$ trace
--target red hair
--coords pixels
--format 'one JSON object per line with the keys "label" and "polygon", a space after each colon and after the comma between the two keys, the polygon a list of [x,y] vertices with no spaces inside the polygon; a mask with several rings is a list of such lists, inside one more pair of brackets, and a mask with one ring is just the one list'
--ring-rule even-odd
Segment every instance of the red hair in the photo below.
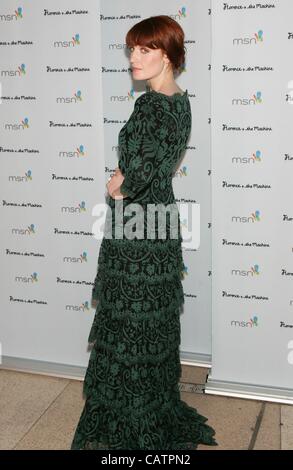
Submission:
{"label": "red hair", "polygon": [[132,47],[136,45],[145,46],[154,49],[159,48],[168,55],[167,56],[171,63],[173,70],[179,70],[182,64],[184,64],[185,60],[184,31],[177,21],[166,15],[160,15],[147,18],[135,24],[128,32],[126,36],[126,43],[127,47]]}

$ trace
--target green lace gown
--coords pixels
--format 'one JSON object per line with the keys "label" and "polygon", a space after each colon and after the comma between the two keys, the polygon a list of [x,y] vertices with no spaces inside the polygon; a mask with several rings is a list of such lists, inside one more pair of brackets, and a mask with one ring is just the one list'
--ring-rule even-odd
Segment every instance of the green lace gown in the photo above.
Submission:
{"label": "green lace gown", "polygon": [[[120,188],[124,198],[116,201],[109,196],[105,228],[98,258],[98,266],[92,293],[98,304],[88,340],[92,347],[83,387],[85,402],[74,436],[71,449],[80,450],[84,449],[165,450],[196,449],[198,444],[217,445],[214,437],[215,431],[206,424],[207,419],[180,399],[179,383],[181,372],[179,351],[181,330],[180,325],[180,314],[184,301],[182,282],[183,263],[179,215],[173,191],[172,180],[176,166],[186,145],[191,129],[191,109],[187,91],[169,96],[153,90],[148,90],[136,99],[133,112],[119,133],[119,167],[125,178]],[[166,213],[166,238],[158,237],[158,219],[152,224],[147,221],[146,212],[147,205],[160,205],[165,207],[170,204],[177,209],[175,218]],[[128,204],[135,204],[141,208],[143,216],[131,230],[121,231],[134,216],[134,212],[126,214]],[[121,216],[115,219],[115,210]],[[177,217],[177,230],[174,221]],[[174,226],[177,234],[174,238]]]}

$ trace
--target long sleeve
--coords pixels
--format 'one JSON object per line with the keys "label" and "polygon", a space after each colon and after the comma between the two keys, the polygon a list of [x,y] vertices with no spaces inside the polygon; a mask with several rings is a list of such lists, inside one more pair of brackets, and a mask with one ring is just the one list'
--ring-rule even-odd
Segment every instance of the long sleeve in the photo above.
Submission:
{"label": "long sleeve", "polygon": [[136,100],[133,112],[128,122],[127,122],[125,131],[121,139],[121,150],[124,155],[123,162],[121,162],[120,169],[124,169],[124,180],[120,188],[121,193],[125,196],[133,199],[140,193],[149,187],[155,176],[159,164],[163,157],[164,150],[161,144],[166,134],[163,124],[164,111],[160,102],[156,101],[155,97],[149,93],[145,93]]}

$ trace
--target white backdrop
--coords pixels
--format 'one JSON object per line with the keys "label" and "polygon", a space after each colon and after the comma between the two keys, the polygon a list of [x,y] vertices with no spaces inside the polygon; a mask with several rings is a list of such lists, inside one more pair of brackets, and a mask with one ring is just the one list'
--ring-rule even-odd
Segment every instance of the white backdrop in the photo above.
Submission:
{"label": "white backdrop", "polygon": [[[184,362],[203,364],[210,363],[211,343],[211,276],[210,193],[210,87],[210,28],[209,1],[196,1],[190,0],[184,3],[184,8],[178,1],[144,2],[139,3],[135,0],[127,0],[126,2],[108,1],[101,1],[101,40],[103,103],[105,123],[105,148],[106,180],[117,165],[118,156],[117,139],[118,132],[133,110],[135,100],[140,94],[145,92],[145,81],[133,81],[125,43],[125,35],[132,25],[147,17],[166,13],[180,23],[185,33],[186,61],[181,73],[176,81],[183,90],[187,89],[191,103],[193,123],[191,135],[184,156],[173,179],[173,186],[177,204],[191,203],[199,206],[201,216],[200,225],[200,244],[198,250],[186,246],[183,253],[185,267],[183,285],[185,297],[185,306],[184,313],[181,317],[182,334],[181,345],[181,357]],[[185,220],[182,215],[182,227]]]}
{"label": "white backdrop", "polygon": [[186,34],[187,59],[177,83],[188,91],[193,111],[193,129],[184,160],[174,178],[174,189],[177,201],[198,203],[201,211],[201,241],[199,250],[184,250],[185,273],[184,288],[186,300],[182,324],[182,361],[203,365],[210,364],[211,336],[210,174],[210,41],[209,2],[186,2],[184,8],[177,1],[150,2],[145,6],[132,0],[126,2],[110,1],[40,1],[36,2],[23,1],[21,7],[8,1],[1,2],[0,21],[2,102],[1,107],[1,217],[3,229],[0,234],[1,258],[1,318],[0,322],[3,366],[81,377],[88,362],[87,337],[94,315],[94,309],[91,304],[91,290],[95,274],[100,243],[91,233],[96,216],[91,213],[96,204],[105,202],[105,182],[118,163],[118,132],[133,110],[135,100],[144,90],[145,83],[133,83],[126,54],[125,35],[132,25],[145,17],[158,14],[168,14],[180,22]]}
{"label": "white backdrop", "polygon": [[96,205],[104,202],[106,180],[117,165],[119,131],[132,112],[135,100],[144,90],[144,83],[132,83],[124,40],[127,31],[135,23],[148,16],[167,14],[179,21],[185,32],[186,62],[177,81],[180,87],[188,90],[193,114],[192,132],[182,164],[175,175],[173,185],[177,202],[196,202],[200,208],[200,245],[198,250],[184,249],[185,277],[184,281],[185,309],[182,318],[181,362],[204,365],[212,363],[212,371],[207,387],[208,393],[233,394],[288,402],[292,400],[293,379],[292,262],[292,161],[290,140],[292,101],[290,90],[293,31],[290,25],[293,9],[289,0],[270,2],[214,1],[211,15],[210,0],[186,1],[183,6],[177,1],[150,2],[146,5],[130,0],[122,3],[117,0],[98,1],[56,0],[23,1],[21,6],[8,0],[2,0],[0,8],[0,68],[2,99],[0,108],[1,212],[2,229],[0,233],[1,295],[0,337],[4,367],[77,377],[83,376],[88,361],[87,338],[95,311],[90,302],[100,243],[92,234],[92,227],[97,218],[93,211]]}
{"label": "white backdrop", "polygon": [[207,390],[212,393],[263,397],[268,400],[292,403],[293,393],[293,292],[292,288],[293,270],[293,229],[292,148],[293,112],[292,101],[288,100],[288,84],[292,79],[293,31],[292,27],[293,1],[255,2],[236,1],[224,3],[215,0],[212,5],[213,13],[212,23],[213,38],[212,61],[212,172],[213,268],[213,324],[212,373],[209,378]]}
{"label": "white backdrop", "polygon": [[92,235],[92,208],[104,198],[103,113],[100,105],[102,92],[101,86],[98,7],[95,1],[24,1],[20,3],[3,0],[0,7],[1,74],[2,96],[0,124],[1,132],[1,213],[2,229],[0,234],[1,258],[1,336],[3,365],[78,374],[79,370],[67,366],[85,365],[88,359],[87,337],[94,313],[90,303],[92,283],[95,275],[99,244]]}

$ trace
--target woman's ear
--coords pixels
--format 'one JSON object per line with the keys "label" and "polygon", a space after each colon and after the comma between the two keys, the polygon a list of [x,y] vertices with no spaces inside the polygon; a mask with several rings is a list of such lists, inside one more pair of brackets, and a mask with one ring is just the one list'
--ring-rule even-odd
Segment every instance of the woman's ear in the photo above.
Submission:
{"label": "woman's ear", "polygon": [[163,59],[165,63],[167,68],[171,65],[170,61],[166,53],[163,53]]}

